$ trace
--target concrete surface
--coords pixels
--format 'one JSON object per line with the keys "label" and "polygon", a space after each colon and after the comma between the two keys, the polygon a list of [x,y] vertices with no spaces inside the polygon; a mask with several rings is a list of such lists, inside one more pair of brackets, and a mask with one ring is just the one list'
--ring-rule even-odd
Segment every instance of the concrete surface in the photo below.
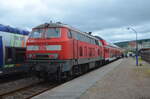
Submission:
{"label": "concrete surface", "polygon": [[149,64],[145,62],[141,62],[139,63],[143,65],[138,67],[136,66],[135,65],[135,59],[129,58],[128,59],[124,59],[120,65],[112,71],[110,72],[102,78],[102,79],[97,82],[83,94],[81,95],[79,99],[150,99],[150,64]]}
{"label": "concrete surface", "polygon": [[[123,60],[121,59],[117,61],[109,64],[103,67],[93,71],[89,73],[79,77],[73,80],[59,86],[51,90],[34,97],[32,98],[35,99],[75,99],[80,98],[81,95],[84,95],[87,90],[95,84],[96,84],[97,81],[101,80],[104,76],[105,75],[110,72],[112,71],[121,64]],[[93,99],[92,97],[91,99]]]}

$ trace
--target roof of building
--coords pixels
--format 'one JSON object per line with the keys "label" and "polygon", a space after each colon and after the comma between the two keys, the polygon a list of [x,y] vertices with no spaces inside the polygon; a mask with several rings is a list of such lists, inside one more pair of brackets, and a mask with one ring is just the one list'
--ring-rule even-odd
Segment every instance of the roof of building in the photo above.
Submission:
{"label": "roof of building", "polygon": [[16,28],[8,26],[7,26],[0,24],[0,31],[11,33],[24,35],[28,35],[29,33],[29,31]]}

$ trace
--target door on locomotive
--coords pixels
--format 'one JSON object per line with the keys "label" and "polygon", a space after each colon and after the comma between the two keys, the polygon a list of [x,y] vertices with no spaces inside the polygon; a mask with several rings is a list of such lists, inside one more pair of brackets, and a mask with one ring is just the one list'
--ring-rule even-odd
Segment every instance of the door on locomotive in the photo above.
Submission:
{"label": "door on locomotive", "polygon": [[75,33],[73,34],[71,30],[68,30],[68,39],[73,39],[73,45],[72,43],[73,47],[73,50],[70,52],[73,52],[73,57],[71,58],[76,59],[78,58],[78,41],[74,39],[73,38]]}

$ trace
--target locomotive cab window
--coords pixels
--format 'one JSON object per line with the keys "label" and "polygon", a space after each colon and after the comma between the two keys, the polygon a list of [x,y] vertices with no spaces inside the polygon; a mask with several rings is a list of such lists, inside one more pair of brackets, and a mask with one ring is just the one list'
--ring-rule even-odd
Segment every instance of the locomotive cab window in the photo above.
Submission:
{"label": "locomotive cab window", "polygon": [[31,38],[41,38],[42,37],[42,33],[46,32],[45,31],[44,29],[36,29],[32,31],[29,36]]}
{"label": "locomotive cab window", "polygon": [[51,38],[60,37],[60,28],[48,28],[46,32],[45,31],[46,38]]}

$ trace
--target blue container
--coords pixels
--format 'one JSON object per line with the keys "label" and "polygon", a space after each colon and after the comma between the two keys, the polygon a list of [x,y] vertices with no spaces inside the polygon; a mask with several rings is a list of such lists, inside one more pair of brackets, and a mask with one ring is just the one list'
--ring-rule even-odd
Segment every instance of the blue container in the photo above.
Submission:
{"label": "blue container", "polygon": [[0,35],[0,67],[1,69],[4,64],[4,60],[3,57],[4,59],[3,54],[3,46],[2,37]]}

